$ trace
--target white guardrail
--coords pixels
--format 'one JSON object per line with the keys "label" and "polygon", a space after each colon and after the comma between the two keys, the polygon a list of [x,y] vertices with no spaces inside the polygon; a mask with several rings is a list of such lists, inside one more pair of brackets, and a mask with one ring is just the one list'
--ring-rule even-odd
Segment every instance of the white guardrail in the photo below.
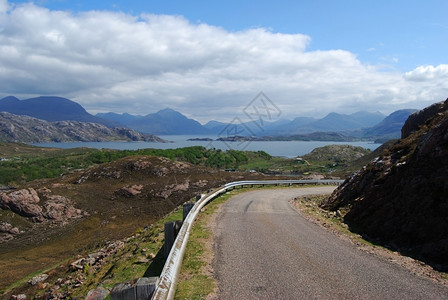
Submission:
{"label": "white guardrail", "polygon": [[185,219],[181,228],[175,240],[163,269],[157,286],[151,299],[158,300],[174,299],[174,296],[179,272],[192,225],[197,215],[206,204],[216,197],[238,186],[251,185],[270,185],[321,184],[341,184],[344,180],[266,180],[264,181],[244,181],[230,182],[206,195],[203,195],[200,200],[197,201]]}

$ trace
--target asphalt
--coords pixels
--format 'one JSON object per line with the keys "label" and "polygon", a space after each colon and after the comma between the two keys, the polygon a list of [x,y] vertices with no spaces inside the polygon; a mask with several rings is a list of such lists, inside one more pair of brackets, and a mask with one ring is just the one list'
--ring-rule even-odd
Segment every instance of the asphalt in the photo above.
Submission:
{"label": "asphalt", "polygon": [[214,243],[215,259],[213,265],[219,288],[217,295],[218,299],[448,299],[448,289],[423,277],[418,276],[401,267],[358,249],[351,243],[341,239],[315,224],[308,221],[289,206],[288,201],[296,196],[321,193],[330,193],[334,187],[322,187],[252,191],[234,196],[223,205],[219,213],[215,230]]}

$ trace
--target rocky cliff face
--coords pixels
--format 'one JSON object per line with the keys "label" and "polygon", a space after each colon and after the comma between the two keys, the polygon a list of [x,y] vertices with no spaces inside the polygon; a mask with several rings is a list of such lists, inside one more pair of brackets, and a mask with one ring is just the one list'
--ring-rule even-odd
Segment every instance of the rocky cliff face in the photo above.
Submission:
{"label": "rocky cliff face", "polygon": [[66,142],[70,141],[93,142],[110,141],[114,140],[141,141],[162,142],[165,141],[153,135],[145,135],[130,129],[124,128],[109,128],[104,125],[96,123],[73,121],[63,121],[49,122],[31,117],[11,114],[6,112],[0,112],[0,140],[12,142],[37,143],[42,142]]}
{"label": "rocky cliff face", "polygon": [[340,210],[345,213],[344,220],[351,229],[391,248],[414,256],[440,269],[447,270],[448,264],[448,121],[448,98],[447,101],[435,104],[424,110],[412,115],[405,124],[402,131],[403,138],[388,148],[384,150],[382,154],[349,178],[336,190],[322,207],[331,210]]}

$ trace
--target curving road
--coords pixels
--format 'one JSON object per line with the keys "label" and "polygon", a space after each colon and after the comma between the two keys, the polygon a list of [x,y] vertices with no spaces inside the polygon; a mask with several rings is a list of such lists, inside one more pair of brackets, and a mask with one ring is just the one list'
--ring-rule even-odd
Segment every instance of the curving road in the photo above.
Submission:
{"label": "curving road", "polygon": [[424,278],[418,277],[406,270],[358,249],[348,242],[340,239],[316,225],[308,221],[290,207],[288,200],[300,195],[323,193],[331,193],[334,187],[319,187],[252,191],[234,196],[222,206],[217,219],[214,248],[215,253],[214,268],[219,288],[217,295],[218,299],[448,299],[448,289]]}

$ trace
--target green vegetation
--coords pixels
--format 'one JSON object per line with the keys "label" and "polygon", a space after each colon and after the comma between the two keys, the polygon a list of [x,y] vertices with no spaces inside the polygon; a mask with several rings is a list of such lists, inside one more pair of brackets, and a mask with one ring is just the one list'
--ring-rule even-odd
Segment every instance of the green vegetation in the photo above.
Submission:
{"label": "green vegetation", "polygon": [[355,170],[361,167],[354,167],[356,161],[371,153],[371,150],[361,147],[357,147],[349,145],[327,145],[329,146],[320,147],[315,149],[310,153],[305,155],[298,160],[297,161],[296,172],[301,173],[311,172],[326,173],[331,173],[343,171],[350,173]]}
{"label": "green vegetation", "polygon": [[206,149],[205,147],[197,146],[174,149],[151,149],[129,150],[111,150],[105,149],[101,150],[84,148],[68,149],[58,149],[42,148],[19,144],[0,143],[0,155],[3,159],[0,163],[0,185],[18,184],[37,179],[44,178],[53,178],[76,169],[83,169],[96,164],[108,163],[125,157],[141,155],[147,155],[165,157],[173,160],[186,162],[198,165],[202,165],[215,168],[237,169],[246,170],[252,165],[248,164],[250,160],[257,161],[268,160],[272,157],[263,151],[255,152],[247,152],[235,150],[223,151],[219,149]]}
{"label": "green vegetation", "polygon": [[300,160],[280,157],[273,157],[263,151],[252,152],[248,151],[210,149],[200,146],[172,149],[111,150],[107,149],[98,150],[85,148],[65,149],[40,148],[22,144],[6,143],[0,143],[0,168],[0,185],[10,185],[19,184],[41,178],[54,178],[77,169],[84,169],[93,165],[112,162],[125,157],[140,155],[146,155],[164,157],[174,160],[213,168],[228,169],[242,171],[254,171],[266,173],[299,174],[307,174],[311,172],[326,173],[332,173],[339,170],[349,172],[354,170],[352,162],[371,152],[367,149],[345,145],[331,145],[315,149]]}

